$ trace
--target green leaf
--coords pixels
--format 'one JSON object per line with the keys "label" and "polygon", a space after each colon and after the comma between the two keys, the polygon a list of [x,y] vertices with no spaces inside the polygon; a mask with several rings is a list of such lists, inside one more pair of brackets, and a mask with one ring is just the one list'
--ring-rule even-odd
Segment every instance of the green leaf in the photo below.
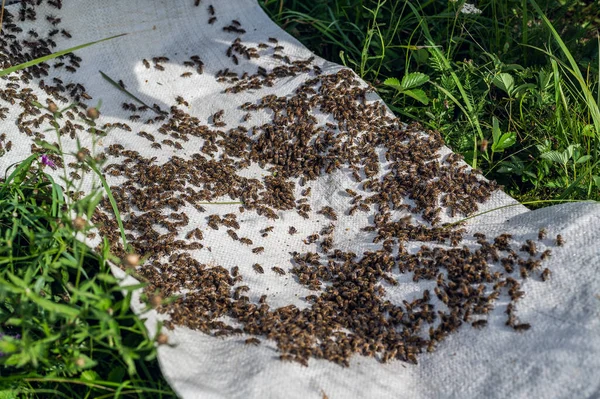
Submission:
{"label": "green leaf", "polygon": [[423,73],[419,72],[413,72],[406,75],[402,78],[401,86],[405,89],[411,89],[420,86],[429,81],[429,76]]}
{"label": "green leaf", "polygon": [[591,155],[583,155],[577,159],[575,163],[578,164],[584,163],[588,161],[592,158]]}
{"label": "green leaf", "polygon": [[402,85],[401,85],[399,80],[396,78],[388,78],[382,83],[386,86],[394,88],[400,91],[403,89]]}
{"label": "green leaf", "polygon": [[110,371],[108,375],[108,380],[114,382],[121,382],[125,376],[126,372],[125,368],[121,366],[117,366]]}
{"label": "green leaf", "polygon": [[567,163],[568,159],[567,155],[561,152],[555,151],[549,151],[540,155],[541,158],[549,160],[553,162],[558,163],[563,165]]}
{"label": "green leaf", "polygon": [[498,141],[498,142],[493,144],[491,149],[495,152],[501,152],[505,149],[515,144],[516,140],[516,133],[512,132],[508,132],[503,134],[502,135]]}
{"label": "green leaf", "polygon": [[593,174],[592,178],[595,184],[599,189],[600,187],[600,176],[594,175]]}
{"label": "green leaf", "polygon": [[514,88],[514,78],[508,73],[501,73],[492,80],[492,84],[493,84],[497,87],[505,92],[506,92],[510,97]]}
{"label": "green leaf", "polygon": [[82,372],[80,378],[81,380],[86,381],[92,382],[98,379],[99,375],[98,373],[92,370],[86,370]]}
{"label": "green leaf", "polygon": [[407,90],[402,93],[405,94],[426,105],[429,103],[429,99],[425,93],[422,89],[415,89],[411,90]]}
{"label": "green leaf", "polygon": [[595,137],[596,135],[595,129],[593,125],[591,124],[586,124],[582,130],[582,134],[585,136],[590,137]]}
{"label": "green leaf", "polygon": [[498,142],[499,140],[501,135],[501,131],[499,127],[499,122],[497,118],[493,116],[492,123],[492,130],[493,144],[492,148],[494,151],[494,147]]}
{"label": "green leaf", "polygon": [[[574,153],[575,149],[579,147],[579,145],[576,145],[570,144],[563,153],[567,160],[572,158]],[[566,164],[566,161],[565,162]]]}
{"label": "green leaf", "polygon": [[34,141],[37,145],[50,151],[57,154],[60,154],[60,149],[56,146],[49,143],[43,140],[36,139]]}

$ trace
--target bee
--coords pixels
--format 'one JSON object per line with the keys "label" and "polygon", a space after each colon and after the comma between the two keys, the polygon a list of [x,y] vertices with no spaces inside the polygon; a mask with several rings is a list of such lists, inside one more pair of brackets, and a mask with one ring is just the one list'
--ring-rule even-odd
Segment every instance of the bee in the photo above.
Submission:
{"label": "bee", "polygon": [[250,245],[254,244],[253,243],[252,240],[248,239],[250,238],[243,237],[238,240],[243,244]]}
{"label": "bee", "polygon": [[541,274],[541,277],[542,281],[546,281],[550,278],[551,274],[551,271],[547,268],[545,268]]}
{"label": "bee", "polygon": [[202,1],[200,0],[194,0],[194,4],[196,7],[199,6],[200,2]]}
{"label": "bee", "polygon": [[513,326],[513,329],[520,332],[528,330],[531,328],[531,325],[527,323],[520,323],[522,324],[517,324]]}
{"label": "bee", "polygon": [[264,269],[263,268],[260,264],[256,263],[253,266],[254,271],[260,274],[262,274],[264,273]]}
{"label": "bee", "polygon": [[177,104],[182,105],[188,106],[189,108],[189,103],[181,96],[177,96],[176,99]]}
{"label": "bee", "polygon": [[268,39],[269,42],[274,43],[278,43],[278,40],[276,38],[270,37]]}
{"label": "bee", "polygon": [[545,250],[540,256],[541,261],[542,260],[545,260],[547,257],[551,256],[552,251],[549,249]]}
{"label": "bee", "polygon": [[184,72],[186,73],[182,73],[180,76],[180,77],[187,78],[191,77],[192,75],[192,73],[190,72]]}
{"label": "bee", "polygon": [[156,64],[155,63],[154,68],[160,71],[164,71],[165,69],[162,65],[158,64]]}
{"label": "bee", "polygon": [[150,69],[150,64],[147,59],[143,59],[142,61],[144,66],[148,69]]}
{"label": "bee", "polygon": [[215,10],[213,6],[214,5],[210,5],[208,6],[208,10],[210,14],[211,15],[215,15]]}
{"label": "bee", "polygon": [[271,268],[274,272],[280,275],[284,275],[286,274],[285,270],[279,267],[275,266]]}
{"label": "bee", "polygon": [[358,195],[357,192],[354,191],[350,189],[345,189],[345,192],[349,195],[353,197],[356,197]]}
{"label": "bee", "polygon": [[473,322],[472,321],[472,326],[475,328],[481,329],[487,325],[487,320],[477,320]]}
{"label": "bee", "polygon": [[307,187],[309,188],[304,189],[301,194],[303,196],[307,196],[311,195],[311,187]]}
{"label": "bee", "polygon": [[49,36],[51,37],[59,33],[59,29],[53,29],[49,32]]}
{"label": "bee", "polygon": [[250,120],[251,119],[251,115],[250,113],[246,113],[243,118],[243,121],[246,122]]}
{"label": "bee", "polygon": [[203,75],[203,65],[199,65],[196,70],[197,73],[201,75],[202,73]]}
{"label": "bee", "polygon": [[564,240],[562,236],[563,235],[558,234],[556,237],[556,245],[559,246],[563,246],[564,244]]}
{"label": "bee", "polygon": [[62,35],[67,38],[72,38],[72,35],[67,31],[63,29],[62,28],[61,33]]}
{"label": "bee", "polygon": [[49,16],[46,16],[47,21],[51,23],[54,26],[58,25],[61,21],[61,18],[58,18],[52,15],[47,15]]}
{"label": "bee", "polygon": [[536,244],[531,240],[526,240],[526,244],[525,244],[521,247],[521,251],[527,252],[532,256],[534,256],[536,254],[537,250]]}
{"label": "bee", "polygon": [[240,26],[241,26],[240,22],[237,20],[232,20],[232,24],[233,24],[239,27]]}
{"label": "bee", "polygon": [[213,24],[217,19],[217,17],[213,16],[210,18],[209,18],[208,22],[209,24]]}
{"label": "bee", "polygon": [[332,220],[337,220],[337,215],[333,208],[329,206],[324,206],[321,210],[316,213],[321,214],[322,214],[326,216]]}
{"label": "bee", "polygon": [[162,148],[161,144],[154,142],[156,143],[152,143],[151,146],[151,148],[157,149],[161,149]]}
{"label": "bee", "polygon": [[252,249],[252,252],[256,254],[259,254],[264,252],[264,247],[257,247]]}
{"label": "bee", "polygon": [[237,241],[239,238],[237,234],[234,230],[230,229],[228,229],[227,232],[232,239]]}
{"label": "bee", "polygon": [[538,233],[538,239],[541,240],[545,239],[546,237],[547,232],[545,228],[541,228]]}
{"label": "bee", "polygon": [[258,339],[253,337],[245,340],[245,344],[247,345],[252,344],[250,345],[255,345],[255,346],[260,344],[262,342]]}
{"label": "bee", "polygon": [[[76,68],[75,68],[71,66],[66,66],[65,69],[70,72],[73,73],[77,72],[76,71]],[[56,65],[55,66],[56,68]]]}
{"label": "bee", "polygon": [[288,234],[293,235],[297,233],[297,229],[293,226],[290,226],[288,230]]}

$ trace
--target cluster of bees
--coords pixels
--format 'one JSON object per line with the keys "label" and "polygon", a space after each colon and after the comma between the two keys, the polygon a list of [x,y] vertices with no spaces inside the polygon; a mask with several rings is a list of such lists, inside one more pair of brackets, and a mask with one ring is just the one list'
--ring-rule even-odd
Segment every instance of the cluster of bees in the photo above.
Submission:
{"label": "cluster of bees", "polygon": [[[312,59],[290,60],[276,38],[267,38],[280,64],[270,69],[259,67],[257,72],[221,70],[216,78],[235,102],[235,93],[277,85],[278,80],[296,75],[307,78],[291,93],[280,96],[271,94],[239,105],[240,123],[235,127],[222,109],[205,121],[190,114],[188,101],[179,96],[167,114],[156,108],[152,126],[135,133],[147,140],[150,147],[174,153],[163,165],[135,149],[113,144],[107,148],[105,174],[116,183],[111,188],[132,249],[149,260],[135,271],[148,283],[145,292],[159,312],[169,314],[168,327],[184,326],[216,336],[251,335],[244,342],[255,345],[265,338],[275,342],[282,358],[306,365],[311,358],[325,359],[347,367],[355,354],[374,357],[384,362],[396,359],[416,364],[419,353],[433,351],[447,336],[467,324],[484,330],[488,314],[502,295],[508,298],[506,326],[520,332],[532,327],[517,318],[516,305],[524,294],[521,283],[525,278],[550,279],[551,273],[542,263],[552,254],[547,246],[564,244],[561,235],[553,243],[544,231],[522,243],[507,233],[489,238],[480,233],[467,243],[463,226],[442,224],[449,217],[471,215],[499,186],[480,177],[478,171],[468,169],[458,155],[439,156],[444,143],[438,132],[426,131],[418,124],[406,125],[389,113],[381,101],[367,101],[370,90],[347,68],[325,75]],[[288,265],[253,261],[240,268],[200,263],[192,251],[211,250],[206,241],[209,229],[226,231],[226,238],[255,257],[263,254],[265,247],[242,235],[245,211],[262,217],[269,226],[257,232],[260,241],[273,239],[286,211],[307,219],[323,218],[327,222],[319,231],[303,237],[296,226],[284,226],[289,234],[285,238],[312,247],[307,253],[293,252]],[[310,305],[302,309],[294,305],[271,308],[267,294],[254,301],[243,275],[293,278],[312,293],[303,298]],[[342,219],[368,220],[360,234],[378,248],[358,254],[338,248],[336,226]],[[311,183],[334,174],[347,176],[350,184],[338,193],[337,203],[346,203],[345,209],[326,205],[313,209]],[[42,118],[44,112],[27,104],[39,98],[20,86],[0,90],[0,99],[18,101],[25,110],[21,117],[22,132],[37,138],[44,138],[30,120]],[[126,257],[109,200],[104,200],[92,220],[110,242],[112,253]],[[238,70],[260,52],[243,42],[241,22],[233,21],[223,29],[239,36],[222,56]],[[392,304],[385,289],[398,285],[399,274],[409,274],[415,283],[427,286],[418,297]],[[72,94],[61,81],[52,80],[56,85],[42,84],[48,96],[87,99],[84,86],[70,86]],[[204,204],[225,199],[240,203],[223,214],[207,214]],[[50,67],[41,64],[18,75],[22,81],[47,76]],[[13,64],[20,59],[10,53],[16,39],[6,39],[0,62]],[[247,177],[242,171],[254,165],[268,172],[265,177]],[[204,224],[193,223],[185,210],[191,207],[206,219]],[[202,73],[204,64],[196,55],[184,64]],[[259,111],[271,119],[261,124],[253,124],[251,115]],[[25,59],[52,49],[31,45]],[[7,31],[18,28],[9,12],[4,13]],[[167,56],[153,57],[154,68],[161,71]],[[23,1],[26,19],[35,9],[31,2]],[[63,134],[86,130],[72,122]],[[184,157],[176,156],[174,151],[186,148],[195,153]],[[122,111],[139,112],[141,107],[125,103]],[[73,119],[82,113],[85,104],[72,108]],[[211,4],[208,13],[214,24],[217,13]],[[50,30],[60,23],[60,18],[52,17]],[[70,67],[82,61],[69,56]],[[235,326],[223,321],[225,317],[235,321]],[[174,301],[162,300],[178,294]]]}

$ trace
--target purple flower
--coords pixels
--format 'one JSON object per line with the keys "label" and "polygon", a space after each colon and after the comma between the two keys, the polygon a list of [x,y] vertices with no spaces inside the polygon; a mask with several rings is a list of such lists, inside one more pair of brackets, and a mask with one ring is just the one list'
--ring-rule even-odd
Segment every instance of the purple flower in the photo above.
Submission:
{"label": "purple flower", "polygon": [[54,162],[46,155],[42,155],[41,160],[43,165],[48,166],[53,169],[55,169],[57,168]]}

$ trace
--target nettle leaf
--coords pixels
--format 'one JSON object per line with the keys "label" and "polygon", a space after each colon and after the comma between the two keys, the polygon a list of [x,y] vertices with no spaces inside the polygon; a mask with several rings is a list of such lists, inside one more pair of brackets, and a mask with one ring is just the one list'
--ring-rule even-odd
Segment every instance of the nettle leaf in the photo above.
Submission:
{"label": "nettle leaf", "polygon": [[429,76],[423,73],[419,72],[413,72],[406,75],[402,78],[401,86],[405,89],[411,89],[420,86],[429,81]]}
{"label": "nettle leaf", "polygon": [[561,152],[555,151],[549,151],[540,155],[541,158],[549,160],[556,163],[563,164],[567,164],[568,160],[569,159],[567,155]]}
{"label": "nettle leaf", "polygon": [[385,85],[396,89],[401,91],[403,88],[400,82],[397,78],[388,78],[382,83]]}
{"label": "nettle leaf", "polygon": [[407,90],[402,93],[405,94],[424,104],[424,105],[428,105],[428,104],[430,100],[422,89],[415,89],[411,90]]}
{"label": "nettle leaf", "polygon": [[514,88],[514,78],[508,73],[501,73],[495,77],[492,81],[492,85],[493,84],[497,87],[505,92],[510,96]]}
{"label": "nettle leaf", "polygon": [[515,144],[516,140],[516,133],[512,132],[509,132],[502,134],[498,141],[492,145],[492,150],[495,152],[501,152],[505,149]]}

